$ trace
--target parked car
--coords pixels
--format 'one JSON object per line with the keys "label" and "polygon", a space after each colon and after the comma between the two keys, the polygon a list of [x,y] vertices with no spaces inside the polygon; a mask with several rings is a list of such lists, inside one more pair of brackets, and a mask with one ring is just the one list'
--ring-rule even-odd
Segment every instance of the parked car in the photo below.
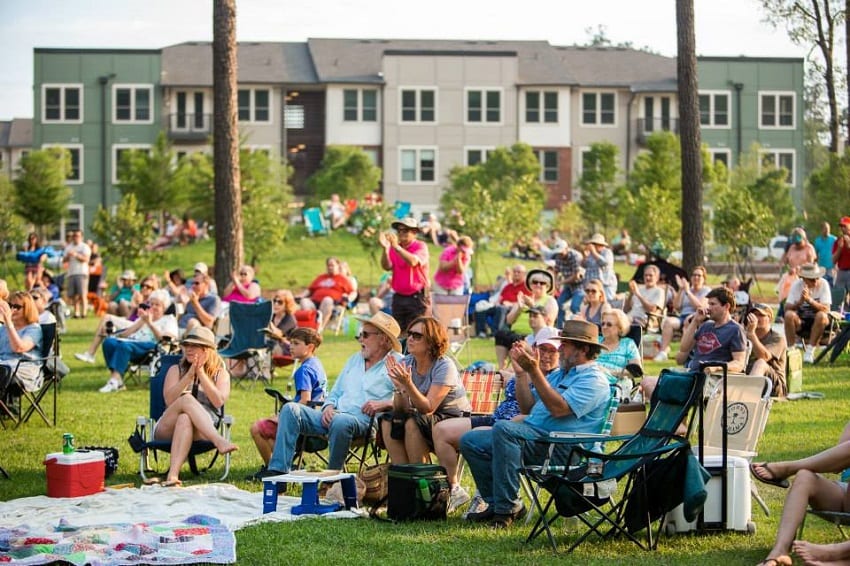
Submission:
{"label": "parked car", "polygon": [[753,247],[750,251],[750,258],[754,261],[777,261],[781,259],[788,244],[788,237],[783,235],[777,235],[770,239],[767,247]]}

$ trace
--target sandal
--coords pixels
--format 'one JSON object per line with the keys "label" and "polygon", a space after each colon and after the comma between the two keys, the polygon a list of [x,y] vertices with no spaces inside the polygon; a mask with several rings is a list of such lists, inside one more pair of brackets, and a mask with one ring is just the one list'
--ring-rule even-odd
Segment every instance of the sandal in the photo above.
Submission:
{"label": "sandal", "polygon": [[[758,566],[791,566],[793,563],[788,556],[782,556],[775,558],[768,558],[763,560],[756,565]],[[783,560],[783,558],[788,558],[788,560]]]}
{"label": "sandal", "polygon": [[182,481],[178,479],[176,480],[171,480],[163,482],[160,485],[167,488],[172,487],[182,487]]}
{"label": "sandal", "polygon": [[[751,473],[755,479],[763,483],[784,489],[788,488],[790,484],[786,478],[778,478],[770,468],[768,463],[764,462],[762,463],[750,463],[750,469]],[[762,469],[769,473],[771,477],[764,477],[756,471]],[[772,558],[767,560],[773,561],[779,564],[781,564]]]}

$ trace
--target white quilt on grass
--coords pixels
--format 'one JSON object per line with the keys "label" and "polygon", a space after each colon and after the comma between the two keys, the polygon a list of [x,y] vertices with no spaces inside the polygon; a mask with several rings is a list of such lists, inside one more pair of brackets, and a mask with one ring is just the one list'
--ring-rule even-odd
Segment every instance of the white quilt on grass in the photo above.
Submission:
{"label": "white quilt on grass", "polygon": [[[85,526],[112,523],[136,523],[150,521],[181,521],[191,515],[207,515],[217,518],[232,531],[254,523],[269,521],[289,521],[307,516],[292,516],[291,508],[300,503],[300,498],[280,495],[276,512],[263,515],[262,492],[249,492],[228,484],[214,483],[175,488],[156,486],[143,486],[139,488],[111,489],[92,495],[74,498],[53,498],[38,496],[0,502],[0,527],[14,528],[26,525],[34,532],[49,532],[63,519],[73,526]],[[353,518],[362,516],[360,511],[342,511],[322,515],[331,518]]]}

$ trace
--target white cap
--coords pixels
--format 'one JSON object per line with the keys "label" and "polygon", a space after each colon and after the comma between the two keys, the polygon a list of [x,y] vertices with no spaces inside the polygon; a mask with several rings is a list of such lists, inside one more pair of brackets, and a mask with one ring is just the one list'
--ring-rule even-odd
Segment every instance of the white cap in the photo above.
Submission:
{"label": "white cap", "polygon": [[553,327],[543,327],[535,334],[531,342],[531,346],[538,346],[542,344],[547,344],[552,346],[557,349],[560,347],[561,343],[559,340],[555,340],[552,338],[559,336],[559,331]]}
{"label": "white cap", "polygon": [[208,265],[202,262],[199,262],[195,264],[194,269],[195,272],[200,272],[204,274],[208,275]]}

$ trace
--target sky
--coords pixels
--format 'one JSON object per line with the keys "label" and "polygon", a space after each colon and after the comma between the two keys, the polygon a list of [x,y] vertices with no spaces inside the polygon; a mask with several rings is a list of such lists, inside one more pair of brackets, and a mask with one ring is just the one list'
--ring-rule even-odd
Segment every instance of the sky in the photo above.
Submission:
{"label": "sky", "polygon": [[[334,38],[546,40],[555,45],[586,44],[598,26],[604,26],[607,37],[614,43],[627,42],[673,57],[676,50],[675,0],[594,0],[590,2],[571,0],[431,0],[421,3],[402,0],[237,0],[237,37],[239,41],[303,41],[312,37]],[[0,0],[0,120],[32,116],[33,51],[34,47],[123,48],[159,48],[187,41],[210,41],[212,37],[212,0]],[[784,31],[764,23],[758,0],[694,0],[697,55],[804,57],[807,50],[792,44]]]}

